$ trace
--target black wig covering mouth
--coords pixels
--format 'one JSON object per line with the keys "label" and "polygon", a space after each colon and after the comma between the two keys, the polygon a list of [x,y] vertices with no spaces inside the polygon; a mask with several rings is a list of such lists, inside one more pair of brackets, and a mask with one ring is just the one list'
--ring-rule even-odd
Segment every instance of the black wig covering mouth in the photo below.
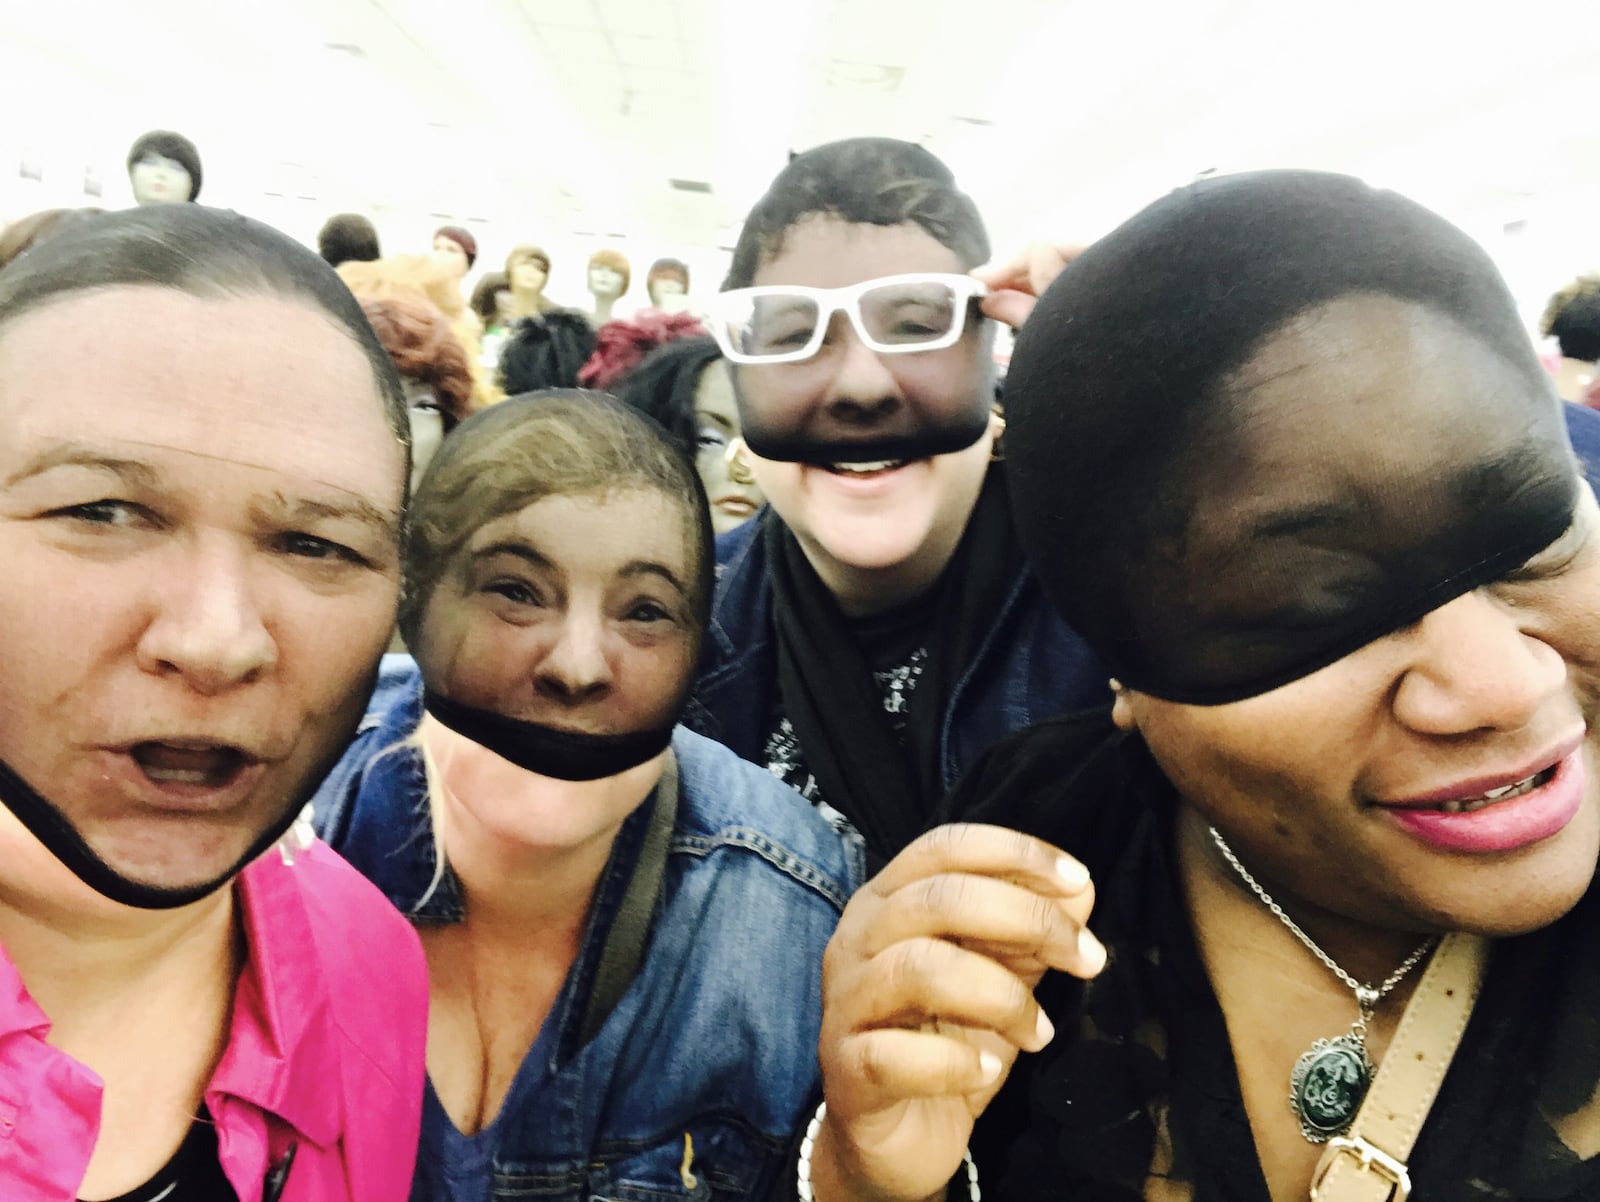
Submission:
{"label": "black wig covering mouth", "polygon": [[[1415,203],[1347,176],[1278,170],[1205,180],[1160,199],[1090,248],[1051,285],[1020,333],[1006,383],[1008,475],[1019,536],[1048,597],[1128,687],[1180,703],[1219,704],[1244,699],[1298,679],[1521,565],[1569,528],[1580,486],[1559,400],[1537,359],[1508,290],[1487,254],[1462,231]],[[1381,376],[1383,360],[1361,352],[1387,338],[1400,360],[1441,328],[1461,353],[1428,359],[1422,376]],[[1269,372],[1255,357],[1291,328],[1321,353]],[[1346,371],[1373,362],[1382,384],[1349,385]]]}
{"label": "black wig covering mouth", "polygon": [[8,810],[80,881],[113,902],[143,910],[170,910],[193,904],[220,890],[285,835],[314,793],[317,786],[343,750],[342,744],[303,789],[303,793],[278,821],[260,835],[227,872],[201,884],[180,888],[167,888],[143,884],[123,876],[97,856],[67,818],[4,761],[0,759],[0,797]]}
{"label": "black wig covering mouth", "polygon": [[518,766],[539,775],[567,781],[590,781],[612,777],[642,764],[665,751],[672,738],[673,726],[637,732],[607,735],[565,731],[461,704],[425,687],[424,704],[426,711],[448,728]]}

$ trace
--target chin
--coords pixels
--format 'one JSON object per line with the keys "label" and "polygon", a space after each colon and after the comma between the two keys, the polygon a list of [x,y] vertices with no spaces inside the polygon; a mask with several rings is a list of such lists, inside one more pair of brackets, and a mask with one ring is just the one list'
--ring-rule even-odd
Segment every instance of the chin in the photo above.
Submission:
{"label": "chin", "polygon": [[1453,905],[1447,904],[1438,927],[1496,938],[1508,938],[1528,934],[1552,925],[1570,912],[1591,888],[1600,854],[1600,827],[1592,810],[1586,809],[1566,830],[1543,845],[1486,870],[1481,878],[1475,877]]}

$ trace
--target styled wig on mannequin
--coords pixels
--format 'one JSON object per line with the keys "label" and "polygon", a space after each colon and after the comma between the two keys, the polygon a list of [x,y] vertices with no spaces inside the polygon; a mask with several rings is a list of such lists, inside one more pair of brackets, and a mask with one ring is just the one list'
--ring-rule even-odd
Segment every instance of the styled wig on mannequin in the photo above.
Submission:
{"label": "styled wig on mannequin", "polygon": [[632,319],[607,322],[598,330],[596,349],[578,374],[578,382],[582,387],[615,393],[625,382],[639,364],[654,350],[678,339],[707,335],[704,326],[690,314],[670,314],[657,310],[643,310]]}
{"label": "styled wig on mannequin", "polygon": [[473,382],[467,356],[444,315],[432,304],[407,298],[369,299],[360,302],[363,311],[401,377],[426,387],[433,395],[444,418],[447,431],[470,414]]}
{"label": "styled wig on mannequin", "polygon": [[664,344],[648,355],[626,379],[619,394],[622,400],[657,421],[692,459],[698,451],[699,423],[696,413],[696,396],[704,370],[722,358],[721,351],[713,337],[702,334],[679,338]]}
{"label": "styled wig on mannequin", "polygon": [[354,213],[342,213],[330,217],[321,228],[318,235],[318,250],[325,261],[335,268],[348,261],[368,262],[379,259],[381,254],[378,234],[372,222],[364,216]]}
{"label": "styled wig on mannequin", "polygon": [[129,150],[125,166],[130,174],[134,167],[148,155],[158,155],[180,163],[190,177],[191,189],[188,200],[192,202],[197,200],[200,194],[203,180],[201,161],[198,151],[193,142],[179,133],[167,130],[154,130],[141,135]]}
{"label": "styled wig on mannequin", "polygon": [[507,396],[551,389],[571,389],[577,386],[579,373],[594,351],[597,336],[583,313],[554,308],[542,316],[519,320],[502,348],[498,367],[500,384]]}
{"label": "styled wig on mannequin", "polygon": [[1590,274],[1578,278],[1552,296],[1544,312],[1541,324],[1542,333],[1557,338],[1561,354],[1567,358],[1591,363],[1600,362],[1600,274]]}
{"label": "styled wig on mannequin", "polygon": [[619,295],[627,293],[631,280],[631,269],[629,261],[622,252],[612,248],[601,248],[591,255],[588,264],[588,269],[603,268],[615,271],[621,275],[622,281]]}

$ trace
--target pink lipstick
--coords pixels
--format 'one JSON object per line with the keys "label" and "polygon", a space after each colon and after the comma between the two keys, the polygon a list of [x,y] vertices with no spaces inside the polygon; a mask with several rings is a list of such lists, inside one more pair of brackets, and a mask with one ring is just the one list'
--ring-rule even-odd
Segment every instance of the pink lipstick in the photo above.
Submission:
{"label": "pink lipstick", "polygon": [[1572,821],[1582,807],[1587,777],[1581,737],[1560,750],[1558,759],[1522,774],[1467,782],[1430,795],[1380,807],[1406,832],[1439,849],[1470,854],[1485,854],[1515,851],[1556,835]]}

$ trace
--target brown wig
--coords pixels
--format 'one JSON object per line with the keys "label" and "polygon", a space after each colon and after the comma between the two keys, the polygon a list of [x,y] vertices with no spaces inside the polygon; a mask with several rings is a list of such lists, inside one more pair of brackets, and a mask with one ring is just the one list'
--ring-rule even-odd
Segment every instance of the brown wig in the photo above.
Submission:
{"label": "brown wig", "polygon": [[626,293],[631,281],[631,269],[629,261],[620,251],[610,248],[602,248],[591,255],[588,264],[589,269],[604,268],[618,272],[622,277],[622,293]]}
{"label": "brown wig", "polygon": [[495,271],[484,274],[475,285],[469,301],[469,308],[479,317],[486,329],[498,319],[498,293],[509,288],[509,280],[504,272]]}
{"label": "brown wig", "polygon": [[473,380],[467,356],[443,314],[430,304],[410,299],[361,299],[361,308],[401,376],[430,388],[439,406],[447,432],[470,414]]}
{"label": "brown wig", "polygon": [[688,265],[680,260],[668,257],[659,259],[652,263],[648,271],[646,285],[648,294],[652,304],[658,303],[655,291],[655,284],[658,279],[675,278],[680,281],[685,293],[689,292],[690,276]]}
{"label": "brown wig", "polygon": [[548,278],[551,266],[549,254],[538,246],[524,244],[516,247],[508,254],[504,271],[509,279],[513,274],[515,266],[525,261],[535,261],[540,263]]}
{"label": "brown wig", "polygon": [[693,466],[657,423],[608,396],[575,390],[561,390],[513,397],[469,417],[441,444],[411,501],[402,558],[403,589],[398,624],[407,644],[415,649],[428,602],[445,573],[461,569],[461,552],[476,531],[489,522],[554,496],[596,498],[638,490],[659,493],[680,508],[692,572],[690,606],[701,632],[708,619],[714,579],[714,542],[703,486]]}
{"label": "brown wig", "polygon": [[445,225],[434,232],[434,240],[444,237],[455,243],[462,251],[466,258],[469,270],[475,263],[478,253],[477,240],[470,232],[459,226]]}

